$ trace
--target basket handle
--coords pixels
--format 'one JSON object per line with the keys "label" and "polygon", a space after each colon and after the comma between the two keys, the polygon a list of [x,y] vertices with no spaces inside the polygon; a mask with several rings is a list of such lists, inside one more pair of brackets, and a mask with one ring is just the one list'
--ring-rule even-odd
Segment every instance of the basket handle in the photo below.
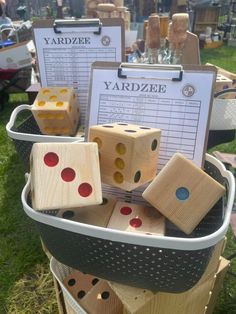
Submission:
{"label": "basket handle", "polygon": [[84,138],[77,137],[63,136],[42,135],[38,134],[30,134],[13,131],[12,128],[15,124],[15,122],[19,113],[25,110],[30,110],[31,112],[32,105],[22,104],[14,109],[12,112],[10,119],[6,126],[6,130],[9,137],[13,139],[19,140],[23,140],[33,142],[72,142],[76,141],[81,142],[79,141],[84,141]]}
{"label": "basket handle", "polygon": [[19,113],[24,110],[30,110],[31,112],[31,106],[26,104],[21,104],[23,105],[18,106],[13,110],[11,115],[10,118],[9,123],[8,121],[7,125],[9,128],[10,129],[14,126],[16,119]]}

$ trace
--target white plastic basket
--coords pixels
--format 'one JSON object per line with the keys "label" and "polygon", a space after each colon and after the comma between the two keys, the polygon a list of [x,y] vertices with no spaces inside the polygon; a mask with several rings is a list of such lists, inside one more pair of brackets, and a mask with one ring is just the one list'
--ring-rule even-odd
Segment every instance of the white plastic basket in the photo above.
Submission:
{"label": "white plastic basket", "polygon": [[28,198],[30,190],[30,177],[22,193],[22,203],[26,214],[35,221],[43,241],[50,252],[57,260],[71,267],[104,279],[151,290],[174,293],[183,292],[193,287],[203,274],[216,244],[224,237],[227,231],[234,201],[235,183],[232,173],[226,169],[222,163],[211,155],[206,155],[205,170],[217,181],[225,185],[227,193],[209,212],[192,234],[188,236],[178,231],[170,229],[166,236],[146,235],[131,233],[77,222],[53,216],[33,210],[28,203]]}
{"label": "white plastic basket", "polygon": [[210,130],[229,130],[236,129],[236,99],[214,99],[213,104],[211,117],[210,124]]}
{"label": "white plastic basket", "polygon": [[[14,109],[12,113],[9,121],[6,126],[6,130],[8,135],[14,142],[17,151],[19,156],[24,164],[27,171],[29,170],[29,159],[31,150],[34,143],[43,142],[71,142],[78,141],[80,142],[85,140],[82,136],[77,137],[73,136],[64,136],[44,135],[41,133],[33,116],[31,112],[31,106],[26,104],[22,104]],[[25,119],[16,127],[16,122],[17,118],[20,118],[21,114],[28,110],[29,116]]]}
{"label": "white plastic basket", "polygon": [[74,271],[75,270],[59,262],[54,258],[52,257],[50,261],[50,269],[53,275],[59,284],[61,288],[63,295],[64,300],[67,313],[68,314],[85,314],[87,313],[73,297],[69,292],[65,286],[64,287],[63,281],[68,275]]}

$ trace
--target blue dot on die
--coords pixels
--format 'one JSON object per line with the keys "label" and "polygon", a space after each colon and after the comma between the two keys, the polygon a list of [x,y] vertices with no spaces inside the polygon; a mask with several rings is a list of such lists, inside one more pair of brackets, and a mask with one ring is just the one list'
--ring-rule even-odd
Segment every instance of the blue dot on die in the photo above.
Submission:
{"label": "blue dot on die", "polygon": [[179,187],[176,191],[176,196],[178,200],[183,201],[187,200],[189,198],[189,194],[190,194],[188,189],[184,187]]}

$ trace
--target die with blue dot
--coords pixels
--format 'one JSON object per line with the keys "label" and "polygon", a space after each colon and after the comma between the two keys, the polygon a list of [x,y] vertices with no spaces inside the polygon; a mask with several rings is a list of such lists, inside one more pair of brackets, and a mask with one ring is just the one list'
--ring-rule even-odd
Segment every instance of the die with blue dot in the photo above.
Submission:
{"label": "die with blue dot", "polygon": [[180,229],[187,234],[190,234],[209,211],[225,192],[225,188],[219,183],[183,155],[179,153],[175,153],[165,166],[146,189],[143,193],[143,198],[149,202],[153,206]]}

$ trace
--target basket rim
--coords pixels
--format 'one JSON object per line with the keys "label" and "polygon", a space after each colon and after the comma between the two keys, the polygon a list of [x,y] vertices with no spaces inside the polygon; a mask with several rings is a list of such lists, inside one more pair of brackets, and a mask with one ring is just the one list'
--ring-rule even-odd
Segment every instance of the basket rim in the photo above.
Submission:
{"label": "basket rim", "polygon": [[227,206],[224,215],[224,220],[222,226],[217,230],[211,234],[203,237],[195,238],[179,238],[166,236],[150,235],[149,236],[145,235],[106,228],[98,226],[90,225],[53,216],[42,213],[31,208],[27,203],[27,197],[30,191],[30,175],[25,186],[22,191],[21,198],[22,203],[25,213],[31,218],[37,222],[61,229],[71,232],[93,237],[99,238],[110,241],[133,244],[134,245],[140,245],[148,247],[154,247],[178,250],[191,250],[189,251],[204,249],[213,246],[221,240],[225,235],[229,225],[231,213],[234,201],[235,183],[233,174],[228,170],[225,167],[221,162],[214,157],[206,153],[206,160],[210,162],[216,166],[224,177],[227,179],[229,185]]}

